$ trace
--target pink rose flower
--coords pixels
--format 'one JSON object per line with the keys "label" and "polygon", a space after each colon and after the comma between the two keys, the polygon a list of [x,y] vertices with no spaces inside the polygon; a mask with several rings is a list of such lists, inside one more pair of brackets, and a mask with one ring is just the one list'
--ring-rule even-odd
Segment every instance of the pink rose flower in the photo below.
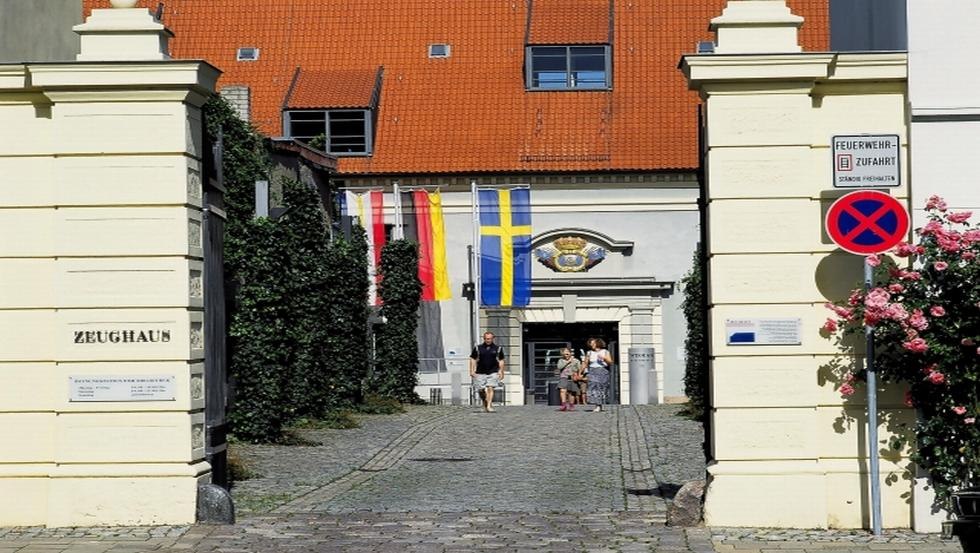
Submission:
{"label": "pink rose flower", "polygon": [[931,220],[922,228],[918,231],[920,235],[926,236],[930,235],[937,234],[944,232],[943,226],[940,222],[935,220]]}
{"label": "pink rose flower", "polygon": [[900,293],[904,291],[904,287],[902,284],[898,283],[893,283],[888,286],[889,293],[890,292],[894,294]]}
{"label": "pink rose flower", "polygon": [[858,289],[851,292],[847,301],[848,305],[856,306],[863,302],[863,290]]}
{"label": "pink rose flower", "polygon": [[897,303],[893,303],[886,308],[884,313],[886,318],[901,322],[906,320],[909,318],[909,314],[904,305]]}
{"label": "pink rose flower", "polygon": [[933,306],[930,310],[930,314],[935,317],[941,317],[945,315],[946,313],[943,307],[941,306]]}
{"label": "pink rose flower", "polygon": [[838,329],[837,323],[834,319],[828,318],[824,324],[821,328],[824,331],[830,333],[834,332]]}
{"label": "pink rose flower", "polygon": [[962,415],[966,413],[966,408],[962,406],[956,406],[952,408],[953,412],[958,415]]}
{"label": "pink rose flower", "polygon": [[865,306],[872,309],[880,309],[886,307],[891,297],[888,291],[882,288],[878,287],[871,290],[867,295],[865,299]]}
{"label": "pink rose flower", "polygon": [[868,265],[872,267],[876,267],[880,265],[881,259],[879,255],[875,254],[867,255],[865,260]]}
{"label": "pink rose flower", "polygon": [[928,350],[928,345],[925,340],[920,337],[909,340],[908,342],[903,342],[902,346],[906,349],[915,353],[922,353]]}
{"label": "pink rose flower", "polygon": [[938,371],[933,371],[926,377],[931,383],[936,385],[941,384],[945,382],[945,377],[943,373]]}
{"label": "pink rose flower", "polygon": [[937,243],[944,252],[958,252],[961,248],[961,244],[957,236],[951,235],[941,235],[937,233],[936,240]]}
{"label": "pink rose flower", "polygon": [[829,309],[835,313],[839,318],[846,319],[850,318],[853,313],[853,310],[844,307],[838,306],[829,302],[825,304],[825,308]]}
{"label": "pink rose flower", "polygon": [[973,252],[969,251],[966,251],[961,254],[962,259],[968,261],[973,260],[976,256],[977,255]]}
{"label": "pink rose flower", "polygon": [[961,345],[969,347],[971,347],[975,345],[975,341],[971,338],[963,338],[961,341]]}
{"label": "pink rose flower", "polygon": [[922,331],[928,328],[929,325],[927,320],[922,311],[918,309],[914,309],[910,317],[908,322],[910,326],[919,331]]}
{"label": "pink rose flower", "polygon": [[971,425],[975,423],[975,418],[973,417],[968,417],[964,419],[964,423],[966,424],[970,424]]}
{"label": "pink rose flower", "polygon": [[971,229],[965,231],[962,236],[964,243],[970,244],[973,243],[980,242],[980,229]]}
{"label": "pink rose flower", "polygon": [[942,261],[938,261],[933,264],[934,269],[937,271],[944,271],[949,267],[948,263]]}
{"label": "pink rose flower", "polygon": [[977,355],[980,355],[980,347],[978,347],[976,351],[977,351]]}
{"label": "pink rose flower", "polygon": [[953,223],[964,223],[972,216],[972,212],[968,211],[962,212],[950,212],[947,216],[948,220]]}
{"label": "pink rose flower", "polygon": [[840,386],[839,391],[841,395],[846,397],[855,394],[855,388],[851,384],[845,383]]}
{"label": "pink rose flower", "polygon": [[902,257],[909,257],[916,254],[917,252],[916,248],[912,245],[906,242],[901,242],[895,247],[894,252],[897,256]]}
{"label": "pink rose flower", "polygon": [[936,209],[940,211],[944,211],[947,209],[947,205],[944,199],[937,195],[933,195],[928,199],[924,209],[929,210]]}

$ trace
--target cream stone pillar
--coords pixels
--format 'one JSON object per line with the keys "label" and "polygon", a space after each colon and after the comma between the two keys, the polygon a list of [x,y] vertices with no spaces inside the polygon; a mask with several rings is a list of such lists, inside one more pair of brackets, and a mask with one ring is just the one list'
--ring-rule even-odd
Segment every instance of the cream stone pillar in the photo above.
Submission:
{"label": "cream stone pillar", "polygon": [[[700,90],[706,116],[706,216],[708,236],[712,454],[705,508],[706,524],[723,526],[867,528],[869,507],[866,420],[863,398],[854,395],[845,407],[828,366],[836,345],[819,335],[827,299],[840,299],[861,280],[860,258],[839,251],[822,232],[823,214],[836,196],[832,185],[830,143],[833,134],[898,134],[906,156],[906,55],[897,53],[873,54],[800,53],[795,33],[802,20],[788,12],[784,0],[731,1],[722,15],[711,22],[719,37],[715,55],[686,56],[681,63],[692,89]],[[882,425],[879,431],[883,452],[881,466],[884,526],[910,526],[908,457],[888,451],[886,443],[896,425]],[[725,322],[801,319],[798,342],[790,332],[785,345],[728,345]],[[903,408],[900,393],[889,389],[878,401],[883,417],[895,422],[911,422],[914,415]],[[905,175],[902,187],[890,192],[906,198]]]}
{"label": "cream stone pillar", "polygon": [[202,105],[213,89],[219,71],[202,62],[165,61],[165,30],[143,9],[95,10],[88,22],[75,28],[83,37],[79,63],[0,66],[0,235],[0,439],[0,525],[103,525],[184,524],[194,521],[197,484],[208,481],[210,466],[204,461],[201,209]]}

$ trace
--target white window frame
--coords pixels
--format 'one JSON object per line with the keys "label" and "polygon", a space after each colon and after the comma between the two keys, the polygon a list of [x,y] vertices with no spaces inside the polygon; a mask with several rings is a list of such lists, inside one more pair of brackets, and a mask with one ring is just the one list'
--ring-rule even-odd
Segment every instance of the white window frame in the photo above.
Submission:
{"label": "white window frame", "polygon": [[[451,57],[451,45],[447,43],[433,43],[428,45],[428,57],[438,59]],[[443,54],[438,54],[434,53],[434,49],[438,47],[443,47],[445,50]]]}
{"label": "white window frame", "polygon": [[[250,47],[239,47],[236,52],[236,61],[258,61],[260,53],[260,48],[254,47],[248,46]],[[254,56],[252,57],[243,56],[243,51],[250,50],[254,52]]]}

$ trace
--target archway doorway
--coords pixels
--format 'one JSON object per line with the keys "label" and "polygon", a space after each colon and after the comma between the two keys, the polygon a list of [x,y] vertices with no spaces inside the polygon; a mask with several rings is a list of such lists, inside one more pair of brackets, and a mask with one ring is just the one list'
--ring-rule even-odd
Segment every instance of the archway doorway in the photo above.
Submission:
{"label": "archway doorway", "polygon": [[[526,404],[548,404],[548,382],[557,378],[555,372],[561,348],[570,347],[577,358],[587,349],[587,340],[592,337],[599,337],[605,340],[615,362],[617,363],[618,322],[577,322],[575,323],[525,323],[523,327],[524,361],[523,374]],[[618,397],[618,379],[614,378],[612,387],[613,399]],[[618,374],[615,370],[612,375]]]}

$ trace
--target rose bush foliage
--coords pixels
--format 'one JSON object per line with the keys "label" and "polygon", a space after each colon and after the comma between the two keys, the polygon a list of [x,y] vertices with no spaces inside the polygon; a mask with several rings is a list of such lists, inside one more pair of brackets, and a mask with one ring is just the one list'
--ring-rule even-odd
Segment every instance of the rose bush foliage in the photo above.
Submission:
{"label": "rose bush foliage", "polygon": [[[939,501],[947,502],[951,492],[960,487],[980,484],[980,429],[977,424],[980,409],[977,386],[980,375],[980,280],[980,230],[970,222],[971,212],[951,212],[942,198],[932,196],[926,204],[927,224],[916,230],[916,243],[901,243],[891,252],[901,263],[886,263],[890,258],[872,255],[865,261],[874,267],[874,284],[870,290],[856,289],[845,302],[826,304],[835,314],[824,323],[823,331],[836,336],[841,344],[864,332],[864,325],[872,325],[875,339],[875,367],[882,382],[908,386],[904,402],[918,411],[912,460],[930,473]],[[863,380],[863,372],[853,370],[845,374],[839,390],[845,397],[854,394],[857,381]],[[905,439],[895,437],[890,445],[897,450],[905,446]]]}

